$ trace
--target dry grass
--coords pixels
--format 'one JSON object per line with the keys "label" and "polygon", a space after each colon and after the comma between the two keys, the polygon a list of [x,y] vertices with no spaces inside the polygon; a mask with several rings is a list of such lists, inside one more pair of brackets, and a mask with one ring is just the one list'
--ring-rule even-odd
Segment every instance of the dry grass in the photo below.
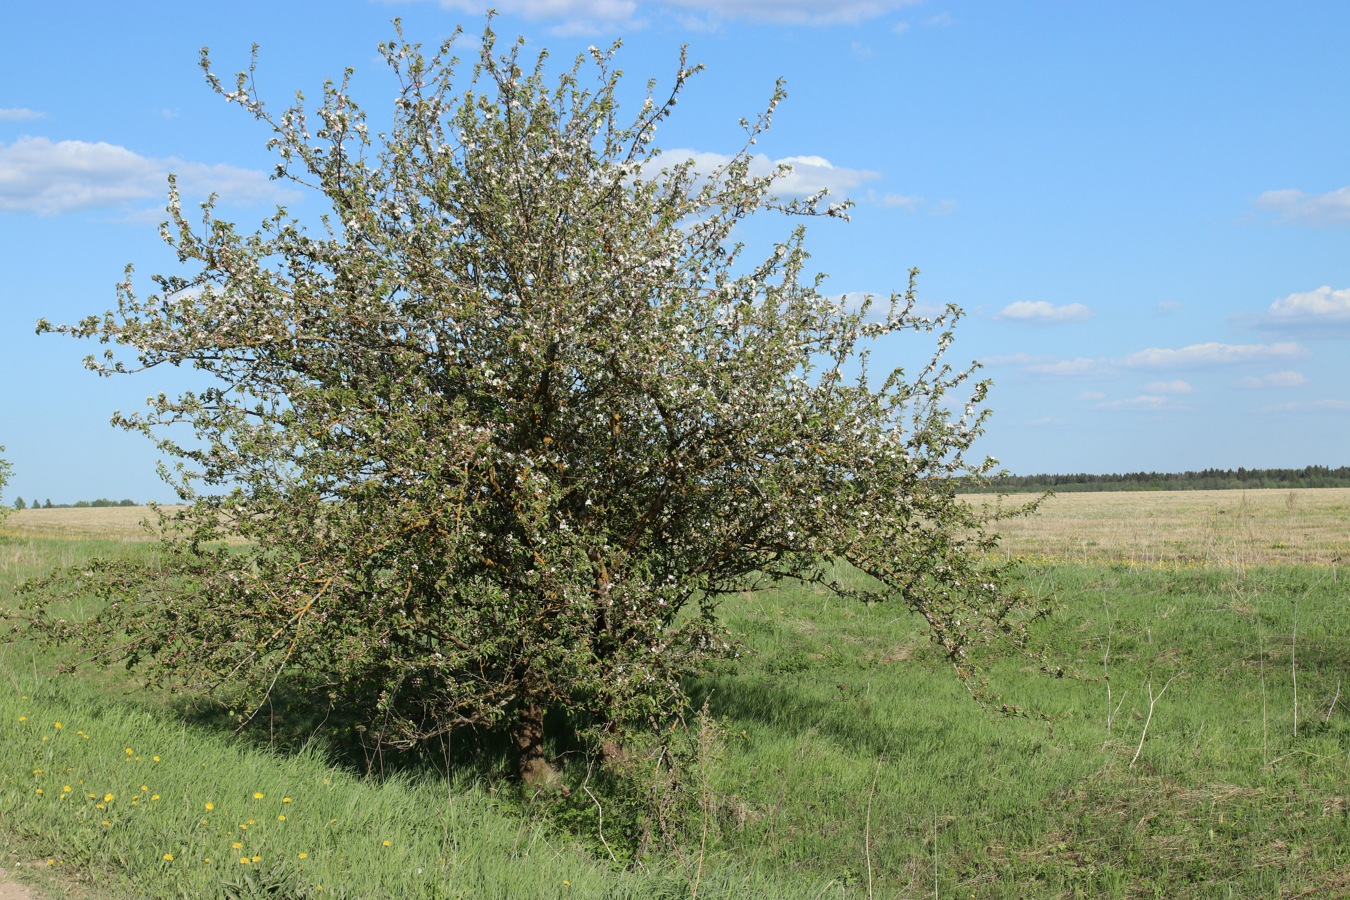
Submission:
{"label": "dry grass", "polygon": [[[1047,499],[1036,517],[1002,523],[1003,550],[1011,555],[1086,562],[1125,562],[1143,565],[1182,563],[1231,566],[1295,563],[1336,566],[1350,559],[1350,488],[1224,491],[1064,493]],[[976,495],[971,502],[996,502]]]}
{"label": "dry grass", "polygon": [[[1338,565],[1350,560],[1350,487],[1294,490],[1063,493],[1046,500],[1037,516],[1002,523],[1003,549],[1010,555],[1087,562],[1125,562],[1143,565],[1183,563],[1231,566],[1290,563]],[[150,540],[155,535],[142,524],[152,515],[144,506],[70,509],[30,509],[16,512],[5,521],[4,531],[17,536]],[[994,503],[988,496],[972,496],[972,503]]]}
{"label": "dry grass", "polygon": [[[100,539],[133,541],[155,539],[156,533],[145,524],[154,519],[154,514],[146,507],[99,507],[92,508],[28,509],[15,512],[4,521],[3,533],[15,536],[80,539]],[[162,507],[167,511],[172,511],[178,507]]]}

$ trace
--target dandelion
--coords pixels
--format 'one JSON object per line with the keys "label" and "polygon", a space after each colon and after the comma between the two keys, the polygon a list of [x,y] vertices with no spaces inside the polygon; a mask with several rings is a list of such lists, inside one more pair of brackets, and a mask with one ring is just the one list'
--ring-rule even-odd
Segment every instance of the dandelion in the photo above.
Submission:
{"label": "dandelion", "polygon": [[70,793],[74,789],[69,785],[63,785],[63,793]]}
{"label": "dandelion", "polygon": [[308,859],[308,853],[302,852],[298,854],[298,859],[304,860],[303,859]]}
{"label": "dandelion", "polygon": [[20,716],[18,721],[21,722],[26,722],[27,720],[27,716]]}
{"label": "dandelion", "polygon": [[128,747],[129,748],[125,748],[124,753],[128,756],[134,755],[133,754],[133,749]]}
{"label": "dandelion", "polygon": [[174,857],[172,853],[164,853],[162,859],[165,861],[172,861]]}
{"label": "dandelion", "polygon": [[206,802],[204,805],[206,810],[210,811],[214,810],[215,806],[213,802]]}
{"label": "dandelion", "polygon": [[387,840],[383,840],[383,846],[388,847],[392,845],[391,841]]}
{"label": "dandelion", "polygon": [[260,855],[256,855],[252,857],[252,862],[260,862],[262,858]]}
{"label": "dandelion", "polygon": [[153,762],[158,762],[162,759],[158,756],[153,756],[152,759]]}
{"label": "dandelion", "polygon": [[160,799],[160,795],[156,794],[153,794],[150,799],[153,801],[156,801]]}
{"label": "dandelion", "polygon": [[105,827],[109,827],[111,823],[107,820],[104,820],[100,823]]}
{"label": "dandelion", "polygon": [[256,792],[252,795],[254,799],[259,799],[259,800],[264,798],[264,794],[261,792]]}
{"label": "dandelion", "polygon": [[281,814],[277,816],[278,821],[285,821],[287,817],[283,814]]}
{"label": "dandelion", "polygon": [[284,804],[288,804],[293,802],[291,797],[284,797],[281,802]]}
{"label": "dandelion", "polygon": [[55,722],[54,724],[54,728],[58,730],[62,729],[64,725],[60,722]]}
{"label": "dandelion", "polygon": [[114,794],[110,793],[106,793],[103,799],[105,803],[110,802],[114,799]]}
{"label": "dandelion", "polygon": [[139,789],[140,791],[144,792],[149,790],[148,786],[145,785],[141,785]]}
{"label": "dandelion", "polygon": [[35,793],[40,795],[44,793],[43,789],[38,787],[35,791]]}
{"label": "dandelion", "polygon": [[96,809],[102,810],[106,810],[106,804],[102,803],[98,803],[97,805],[96,803]]}
{"label": "dandelion", "polygon": [[241,856],[239,860],[240,864],[245,865],[250,865],[250,858],[246,856]]}
{"label": "dandelion", "polygon": [[234,842],[232,845],[233,850],[234,849],[242,849],[242,843],[238,842]]}

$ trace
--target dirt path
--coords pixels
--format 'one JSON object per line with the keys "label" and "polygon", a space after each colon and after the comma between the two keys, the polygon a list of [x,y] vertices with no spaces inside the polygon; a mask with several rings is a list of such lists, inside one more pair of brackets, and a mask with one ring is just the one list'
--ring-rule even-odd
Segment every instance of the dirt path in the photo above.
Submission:
{"label": "dirt path", "polygon": [[13,882],[0,880],[0,900],[36,900],[36,896],[32,892],[27,886]]}

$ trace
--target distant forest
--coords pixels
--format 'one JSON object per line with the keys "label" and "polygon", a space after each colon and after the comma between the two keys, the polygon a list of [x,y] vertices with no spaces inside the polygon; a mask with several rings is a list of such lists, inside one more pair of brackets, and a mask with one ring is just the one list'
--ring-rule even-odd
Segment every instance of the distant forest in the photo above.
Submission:
{"label": "distant forest", "polygon": [[1240,469],[1232,470],[1210,469],[1177,473],[1142,472],[1119,474],[1053,474],[1024,476],[1008,475],[990,479],[986,485],[967,484],[962,489],[969,492],[988,493],[1050,490],[1059,493],[1082,491],[1157,491],[1350,487],[1350,467],[1309,466],[1302,469]]}

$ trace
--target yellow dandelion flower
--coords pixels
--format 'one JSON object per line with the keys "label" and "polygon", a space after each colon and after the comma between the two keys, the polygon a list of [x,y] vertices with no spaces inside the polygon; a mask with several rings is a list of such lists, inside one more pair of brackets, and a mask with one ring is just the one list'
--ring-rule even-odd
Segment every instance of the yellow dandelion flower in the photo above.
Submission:
{"label": "yellow dandelion flower", "polygon": [[387,840],[383,840],[383,846],[388,847],[392,845],[391,841]]}
{"label": "yellow dandelion flower", "polygon": [[293,802],[291,797],[284,797],[281,802],[284,804],[288,804]]}
{"label": "yellow dandelion flower", "polygon": [[153,762],[158,762],[162,759],[158,756],[153,756],[152,759]]}
{"label": "yellow dandelion flower", "polygon": [[97,805],[96,803],[96,809],[103,810],[107,809],[106,808],[106,804],[102,803],[98,803]]}
{"label": "yellow dandelion flower", "polygon": [[103,799],[105,803],[110,802],[114,799],[114,795],[111,793],[106,793]]}
{"label": "yellow dandelion flower", "polygon": [[252,862],[260,862],[262,858],[260,855],[256,855],[252,857]]}
{"label": "yellow dandelion flower", "polygon": [[45,770],[40,769],[36,769],[32,771],[34,775],[39,775],[44,774]]}
{"label": "yellow dandelion flower", "polygon": [[27,720],[27,716],[20,716],[19,719],[20,722],[26,722]]}
{"label": "yellow dandelion flower", "polygon": [[308,854],[304,852],[302,852],[298,854],[298,859],[304,860],[303,859],[308,859]]}
{"label": "yellow dandelion flower", "polygon": [[232,844],[232,848],[235,849],[242,849],[242,843],[238,842],[236,842]]}
{"label": "yellow dandelion flower", "polygon": [[246,856],[242,856],[239,860],[240,864],[246,865],[250,865],[250,858]]}
{"label": "yellow dandelion flower", "polygon": [[149,798],[153,801],[156,801],[160,799],[160,795],[156,794],[152,794],[151,798]]}
{"label": "yellow dandelion flower", "polygon": [[62,729],[64,725],[60,722],[55,722],[54,724],[54,728],[58,730]]}
{"label": "yellow dandelion flower", "polygon": [[55,860],[51,858],[49,858],[46,863],[49,866],[53,866],[55,862]]}
{"label": "yellow dandelion flower", "polygon": [[254,799],[263,799],[265,795],[261,792],[256,792],[252,795]]}
{"label": "yellow dandelion flower", "polygon": [[110,826],[111,823],[107,820],[104,820],[100,823],[104,826]]}
{"label": "yellow dandelion flower", "polygon": [[205,802],[205,809],[209,811],[214,810],[215,806],[213,802]]}
{"label": "yellow dandelion flower", "polygon": [[172,861],[174,857],[172,853],[164,853],[162,859],[168,861]]}
{"label": "yellow dandelion flower", "polygon": [[134,753],[133,752],[132,748],[125,748],[124,752],[128,756],[132,755]]}
{"label": "yellow dandelion flower", "polygon": [[[287,817],[283,814],[281,814],[277,816],[278,821],[285,821]],[[40,793],[40,788],[39,791]]]}
{"label": "yellow dandelion flower", "polygon": [[70,793],[74,789],[69,785],[63,785],[63,793]]}
{"label": "yellow dandelion flower", "polygon": [[36,794],[43,794],[44,792],[42,788],[37,788],[35,791]]}

